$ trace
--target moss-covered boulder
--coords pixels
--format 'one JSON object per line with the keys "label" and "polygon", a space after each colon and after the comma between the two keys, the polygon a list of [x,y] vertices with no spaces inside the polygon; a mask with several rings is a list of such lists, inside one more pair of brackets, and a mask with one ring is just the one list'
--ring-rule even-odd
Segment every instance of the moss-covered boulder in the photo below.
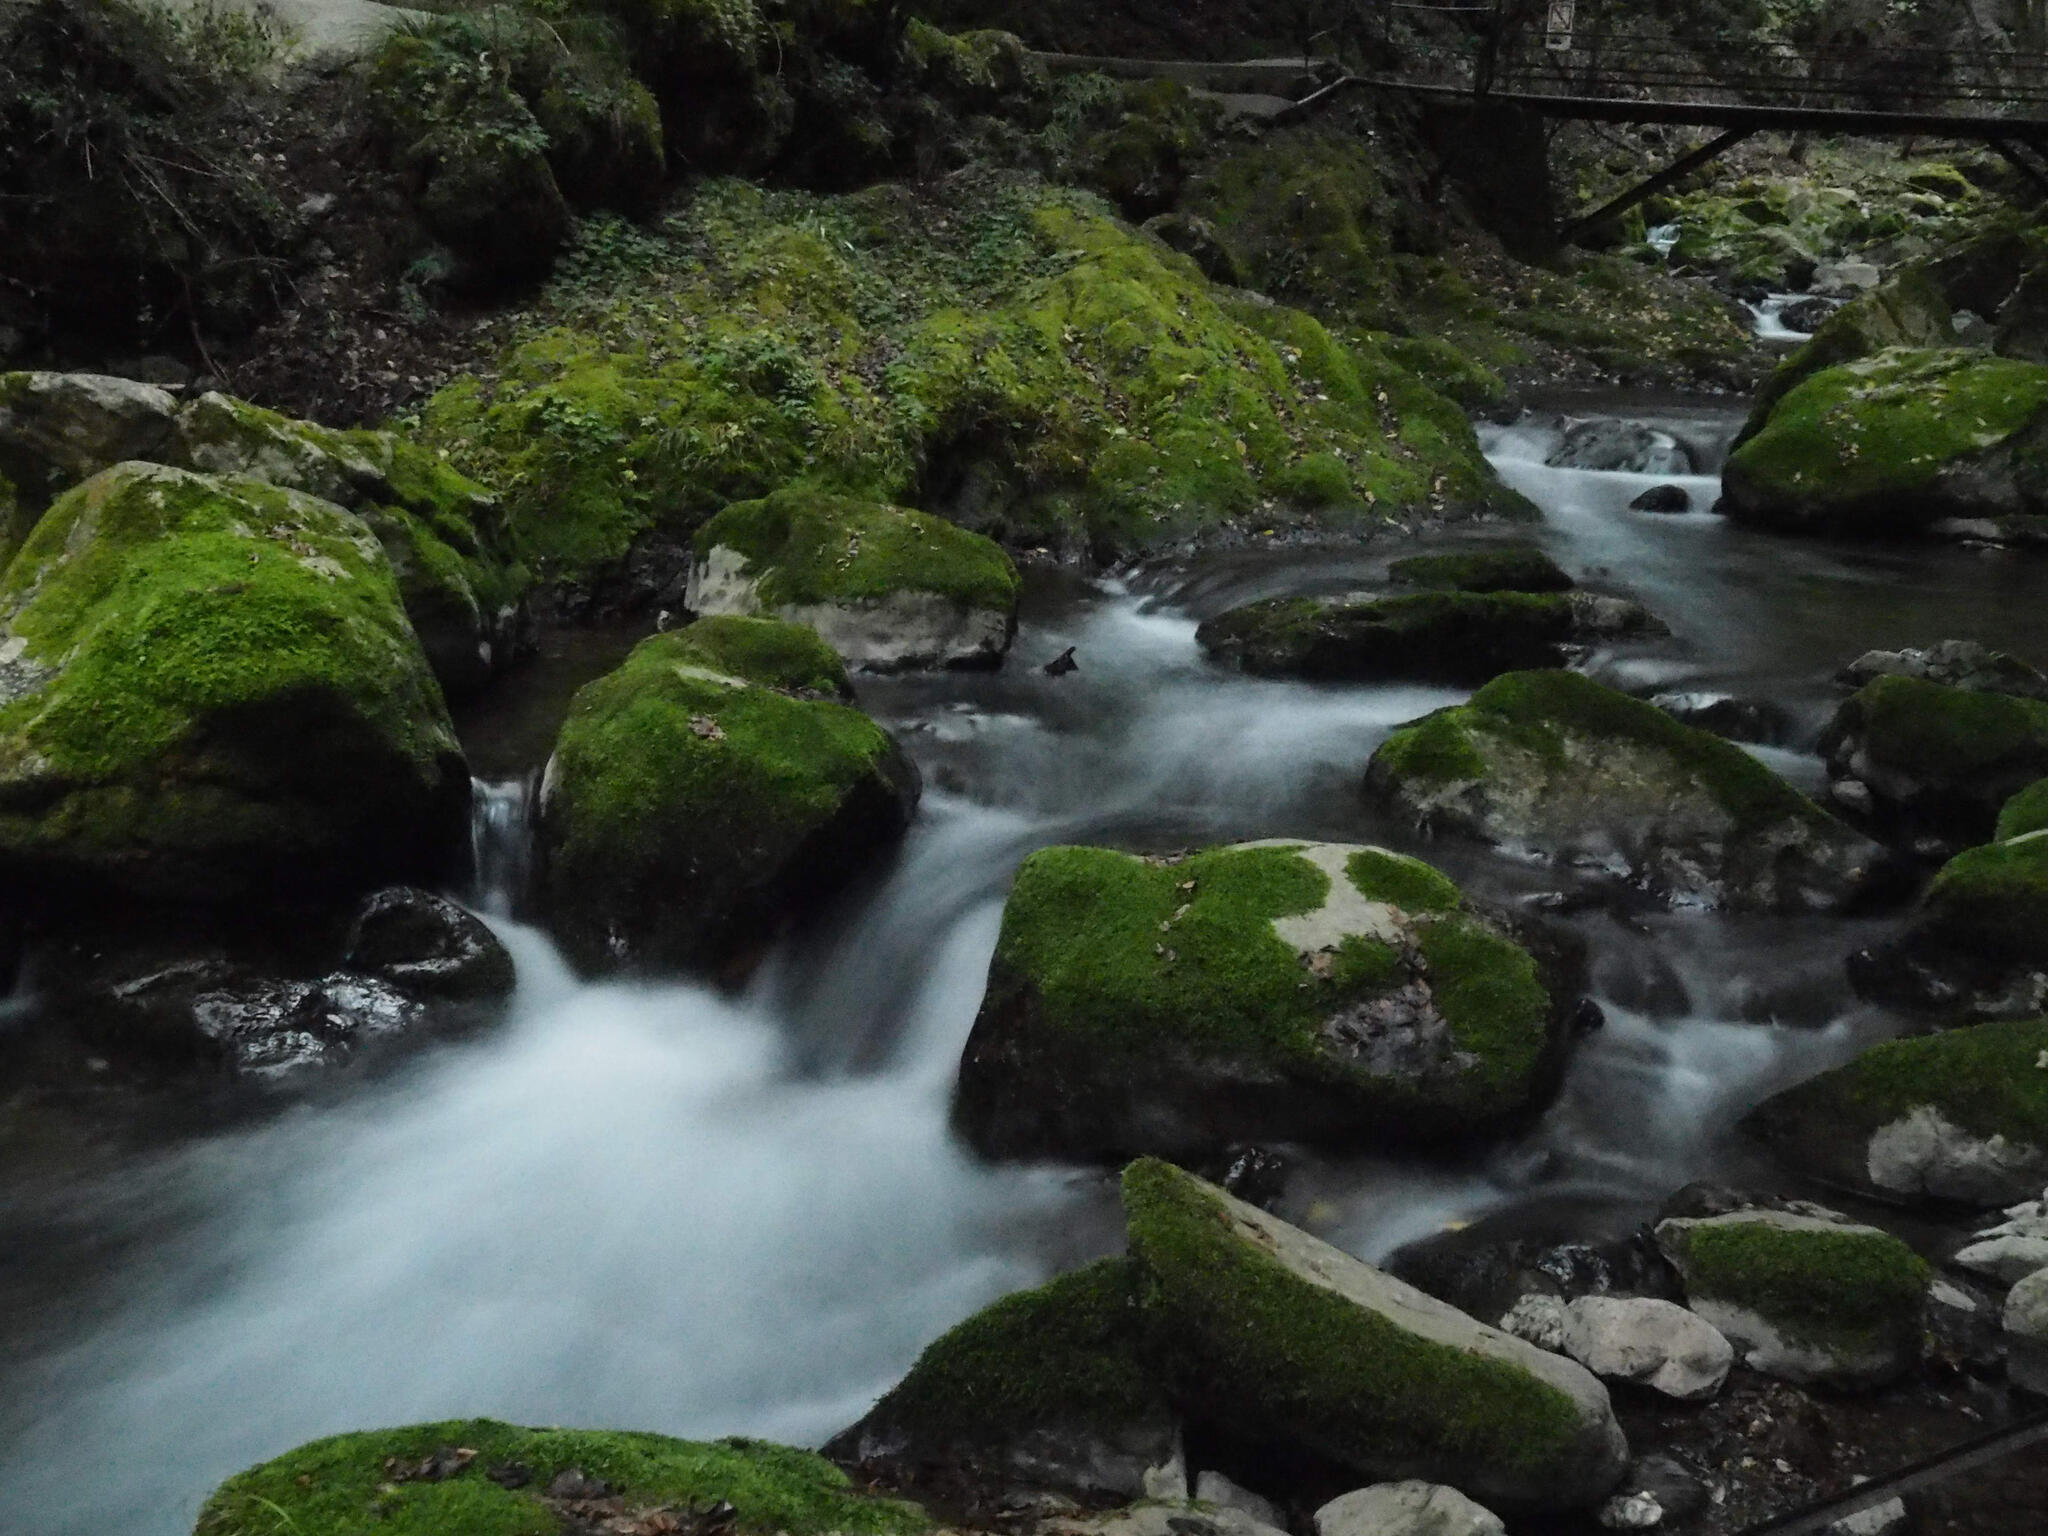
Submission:
{"label": "moss-covered boulder", "polygon": [[1876,1387],[1901,1376],[1920,1356],[1923,1304],[1931,1279],[1931,1269],[1907,1245],[1889,1233],[1827,1214],[1747,1209],[1719,1216],[1665,1220],[1656,1227],[1657,1243],[1680,1273],[1689,1308],[1724,1333],[1750,1368],[1797,1383],[1849,1389]]}
{"label": "moss-covered boulder", "polygon": [[37,517],[60,493],[117,461],[155,458],[170,433],[178,402],[166,391],[153,385],[104,375],[26,371],[0,373],[0,479],[11,485],[16,514],[8,520],[12,534],[0,548],[0,562],[10,556]]}
{"label": "moss-covered boulder", "polygon": [[1201,624],[1196,640],[1212,658],[1258,675],[1346,681],[1422,681],[1474,688],[1508,671],[1566,666],[1583,647],[1601,640],[1664,631],[1661,624],[1637,603],[1583,593],[1478,592],[1451,590],[1366,599],[1274,599],[1246,605]]}
{"label": "moss-covered boulder", "polygon": [[1773,1148],[1789,1165],[1843,1187],[1890,1199],[1954,1201],[1995,1208],[2038,1195],[2048,1180],[2048,1072],[2039,1065],[2048,1046],[2048,1019],[1994,1022],[1875,1046],[1848,1064],[1774,1096],[1747,1118],[1744,1128]]}
{"label": "moss-covered boulder", "polygon": [[1419,860],[1364,846],[1279,843],[1220,848],[1180,858],[1149,858],[1096,848],[1048,848],[1024,862],[1007,906],[986,995],[962,1059],[954,1120],[975,1148],[991,1156],[1115,1159],[1142,1152],[1194,1159],[1243,1141],[1308,1141],[1327,1145],[1408,1144],[1464,1138],[1509,1124],[1542,1103],[1560,1074],[1568,1018],[1581,998],[1574,953],[1531,933],[1541,960],[1499,921],[1470,907],[1450,880]]}
{"label": "moss-covered boulder", "polygon": [[654,234],[618,229],[575,253],[579,280],[560,291],[546,330],[527,330],[490,370],[448,385],[422,411],[421,434],[466,471],[503,490],[516,528],[540,575],[580,578],[618,569],[638,542],[688,543],[703,522],[727,506],[795,486],[924,510],[1003,542],[1110,560],[1192,539],[1236,539],[1294,528],[1343,534],[1421,518],[1536,514],[1494,476],[1462,411],[1369,341],[1342,342],[1309,316],[1215,287],[1190,262],[1116,220],[1097,199],[1014,174],[951,178],[943,196],[896,183],[837,198],[712,182]]}
{"label": "moss-covered boulder", "polygon": [[841,700],[850,696],[842,663],[814,632],[772,620],[726,616],[643,641],[619,669],[578,692],[548,765],[541,797],[542,897],[564,947],[585,967],[712,967],[761,948],[787,916],[835,891],[904,831],[919,796],[918,772],[885,730]]}
{"label": "moss-covered boulder", "polygon": [[54,503],[0,582],[0,856],[13,871],[64,890],[108,889],[175,901],[325,893],[390,877],[430,876],[464,830],[469,781],[441,694],[404,612],[384,549],[364,522],[332,504],[256,481],[129,462],[98,474]]}
{"label": "moss-covered boulder", "polygon": [[1954,345],[1951,308],[1940,286],[1921,268],[1909,267],[1884,285],[1836,309],[1798,350],[1782,361],[1757,394],[1750,415],[1736,441],[1738,447],[1760,432],[1780,402],[1812,375],[1895,348],[1946,348]]}
{"label": "moss-covered boulder", "polygon": [[1737,746],[1572,672],[1522,672],[1490,682],[1465,706],[1439,712],[1395,732],[1374,756],[1366,775],[1367,795],[1423,826],[1525,851],[1548,860],[1615,872],[1674,901],[1741,910],[1800,910],[1837,908],[1858,894],[1883,850],[1810,802]]}
{"label": "moss-covered boulder", "polygon": [[1415,1478],[1452,1485],[1490,1507],[1507,1510],[1577,1508],[1598,1502],[1621,1476],[1629,1453],[1604,1387],[1585,1369],[1490,1327],[1165,1163],[1146,1159],[1125,1170],[1123,1192],[1131,1254],[1144,1276],[1163,1366],[1174,1391],[1225,1426],[1259,1443],[1282,1441],[1333,1459],[1368,1483]]}
{"label": "moss-covered boulder", "polygon": [[445,690],[452,698],[472,694],[531,647],[527,568],[517,559],[500,504],[490,492],[443,462],[440,456],[390,432],[331,430],[210,392],[181,409],[159,456],[173,465],[207,472],[245,475],[333,502],[363,517],[382,541],[397,578],[407,613]]}
{"label": "moss-covered boulder", "polygon": [[1530,544],[1512,544],[1407,557],[1390,563],[1388,579],[1394,586],[1473,593],[1557,593],[1571,590],[1576,583],[1548,554]]}
{"label": "moss-covered boulder", "polygon": [[1920,530],[1947,518],[1979,519],[2038,514],[2048,505],[2048,479],[2042,460],[2048,432],[2048,367],[1953,348],[1940,350],[1893,349],[1814,373],[1782,396],[1758,432],[1734,452],[1724,470],[1724,511],[1738,521],[1788,531],[1880,536]]}
{"label": "moss-covered boulder", "polygon": [[825,1453],[869,1476],[883,1476],[895,1484],[963,1480],[1012,1492],[1019,1484],[1085,1499],[1138,1499],[1150,1493],[1147,1475],[1174,1462],[1180,1448],[1178,1419],[1147,1357],[1139,1272],[1125,1259],[1108,1259],[1005,1298],[965,1321],[928,1347],[911,1370],[858,1423],[828,1442]]}
{"label": "moss-covered boulder", "polygon": [[877,672],[926,667],[986,668],[999,665],[1015,634],[1020,583],[1013,563],[996,543],[937,518],[885,505],[792,490],[728,508],[698,531],[686,603],[698,616],[767,614],[815,629],[850,666]]}
{"label": "moss-covered boulder", "polygon": [[1988,839],[2007,800],[2048,773],[2048,703],[2004,694],[1950,687],[1906,676],[1887,676],[1866,685],[1840,706],[1818,744],[1839,787],[1852,782],[1865,788],[1875,816],[1882,822],[1967,842]]}
{"label": "moss-covered boulder", "polygon": [[1962,851],[1939,871],[1900,934],[1851,958],[1851,974],[1859,992],[1875,1000],[1937,1014],[1947,1021],[2031,1018],[2048,1011],[2048,778],[2008,801],[1992,843]]}
{"label": "moss-covered boulder", "polygon": [[729,1528],[745,1536],[827,1536],[919,1536],[933,1524],[918,1506],[863,1493],[829,1462],[807,1452],[749,1439],[694,1443],[646,1433],[520,1428],[490,1420],[467,1420],[340,1435],[308,1444],[229,1479],[205,1502],[193,1536],[271,1536],[281,1529],[302,1536],[353,1536],[370,1529],[396,1536],[573,1536],[594,1527],[654,1531],[685,1528],[700,1509],[730,1509]]}

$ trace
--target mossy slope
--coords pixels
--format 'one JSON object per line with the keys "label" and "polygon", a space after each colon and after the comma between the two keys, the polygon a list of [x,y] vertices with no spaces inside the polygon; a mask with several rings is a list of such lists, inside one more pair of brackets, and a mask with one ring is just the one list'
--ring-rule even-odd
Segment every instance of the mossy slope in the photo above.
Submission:
{"label": "mossy slope", "polygon": [[[565,1536],[588,1527],[546,1497],[551,1482],[570,1471],[609,1486],[621,1517],[730,1504],[733,1528],[750,1536],[826,1536],[920,1536],[933,1522],[914,1504],[865,1495],[829,1462],[809,1453],[750,1439],[696,1443],[631,1432],[520,1428],[489,1420],[468,1420],[341,1435],[311,1443],[229,1479],[202,1508],[193,1536],[361,1536]],[[419,1477],[418,1468],[438,1462],[437,1476]]]}
{"label": "mossy slope", "polygon": [[1952,348],[1939,350],[1891,349],[1813,373],[1782,396],[1758,431],[1732,455],[1724,472],[1725,507],[1734,518],[1779,528],[1871,535],[1915,529],[1946,517],[1986,517],[2042,510],[2041,437],[2048,424],[2048,367]]}
{"label": "mossy slope", "polygon": [[442,698],[400,605],[389,563],[367,524],[331,504],[255,481],[132,463],[111,468],[59,498],[0,580],[0,610],[8,635],[0,717],[0,846],[12,862],[67,884],[107,884],[149,895],[225,899],[254,890],[299,891],[430,870],[460,826],[469,785]]}
{"label": "mossy slope", "polygon": [[1325,845],[1248,845],[1159,861],[1097,848],[1048,848],[1025,861],[1010,897],[984,1003],[963,1059],[954,1119],[981,1150],[1000,1156],[1118,1157],[1144,1151],[1197,1157],[1237,1141],[1310,1139],[1339,1144],[1440,1140],[1494,1128],[1533,1106],[1556,1080],[1570,980],[1545,968],[1492,921],[1466,907],[1454,884],[1426,865],[1398,854]]}
{"label": "mossy slope", "polygon": [[565,946],[585,965],[711,966],[764,944],[788,912],[835,889],[904,828],[917,798],[917,773],[885,730],[838,700],[848,692],[840,659],[811,631],[768,619],[712,618],[641,643],[621,667],[577,694],[550,763],[543,794],[542,831],[546,898]]}
{"label": "mossy slope", "polygon": [[[682,539],[723,506],[796,485],[934,511],[1011,543],[1051,544],[1112,557],[1183,538],[1298,524],[1346,530],[1411,516],[1488,509],[1529,514],[1493,477],[1460,410],[1370,345],[1346,346],[1302,313],[1242,302],[1210,284],[1189,261],[1116,221],[1098,201],[1021,176],[961,173],[937,200],[897,185],[834,199],[712,182],[654,236],[613,234],[575,254],[535,325],[489,376],[458,381],[431,400],[420,420],[425,439],[504,492],[525,546],[547,573],[574,573],[613,564],[650,527]],[[1289,492],[1313,462],[1313,494]]]}
{"label": "mossy slope", "polygon": [[1569,672],[1521,672],[1497,678],[1461,707],[1443,711],[1396,731],[1374,755],[1366,776],[1369,793],[1432,826],[1558,858],[1623,855],[1635,879],[1677,899],[1740,908],[1794,908],[1837,904],[1854,894],[1879,851],[1730,742],[1681,724],[1657,708]]}
{"label": "mossy slope", "polygon": [[1578,1367],[1498,1334],[1164,1163],[1144,1160],[1125,1170],[1123,1195],[1132,1254],[1145,1276],[1164,1366],[1177,1391],[1256,1440],[1284,1437],[1334,1459],[1368,1480],[1426,1479],[1449,1482],[1497,1507],[1568,1508],[1597,1501],[1618,1476],[1628,1453],[1602,1388]]}

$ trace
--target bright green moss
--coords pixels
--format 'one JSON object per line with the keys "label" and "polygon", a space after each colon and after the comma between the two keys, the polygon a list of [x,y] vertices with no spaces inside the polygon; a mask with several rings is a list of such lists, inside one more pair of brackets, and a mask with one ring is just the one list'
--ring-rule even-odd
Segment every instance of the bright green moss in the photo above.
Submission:
{"label": "bright green moss", "polygon": [[676,663],[694,664],[766,687],[793,693],[841,697],[850,692],[843,662],[828,644],[808,627],[734,615],[703,618],[677,634],[667,650]]}
{"label": "bright green moss", "polygon": [[[1082,547],[1107,558],[1234,522],[1352,527],[1442,510],[1527,510],[1492,477],[1462,411],[1369,344],[1346,345],[1304,314],[1231,301],[1188,261],[1113,219],[1095,199],[1017,175],[953,178],[942,207],[902,184],[831,198],[711,182],[652,236],[591,225],[540,308],[545,319],[519,337],[490,377],[457,381],[434,397],[418,422],[425,438],[503,493],[528,557],[545,573],[576,574],[614,562],[651,526],[688,535],[720,508],[796,486],[864,500],[939,508],[1005,541]],[[1283,506],[1282,473],[1313,461],[1323,504]]]}
{"label": "bright green moss", "polygon": [[926,1440],[995,1442],[1044,1426],[1072,1426],[1107,1431],[1165,1418],[1170,1410],[1144,1356],[1136,1271],[1127,1259],[1105,1259],[993,1304],[948,1332],[925,1350],[907,1376],[876,1405],[869,1420]]}
{"label": "bright green moss", "polygon": [[760,574],[760,600],[767,607],[855,602],[907,592],[937,593],[965,609],[1012,610],[1021,584],[1010,558],[994,542],[922,513],[806,491],[786,490],[765,499],[731,506],[700,529],[694,542],[699,560],[721,545],[745,557],[752,572]]}
{"label": "bright green moss", "polygon": [[1701,1225],[1684,1231],[1686,1293],[1693,1299],[1713,1298],[1759,1313],[1791,1340],[1835,1347],[1865,1348],[1917,1328],[1921,1302],[1932,1275],[1928,1265],[1901,1240],[1876,1230],[1786,1230],[1760,1221]]}
{"label": "bright green moss", "polygon": [[2048,778],[2044,778],[2012,797],[2001,811],[1996,831],[1997,840],[2006,841],[2048,828]]}
{"label": "bright green moss", "polygon": [[1790,820],[1826,825],[1826,814],[1739,748],[1717,736],[1685,726],[1654,706],[1607,688],[1579,674],[1559,670],[1508,673],[1479,690],[1467,706],[1439,713],[1394,734],[1375,759],[1398,778],[1442,782],[1485,777],[1484,739],[1498,737],[1558,768],[1567,764],[1566,738],[1611,740],[1658,752],[1702,785],[1742,830],[1755,830]]}
{"label": "bright green moss", "polygon": [[149,774],[201,721],[296,695],[326,699],[360,718],[424,777],[455,747],[446,709],[402,612],[389,565],[366,525],[326,503],[249,479],[201,476],[154,466],[124,465],[94,477],[53,505],[0,581],[0,603],[29,663],[56,669],[48,685],[21,693],[0,711],[0,772],[62,782],[103,783]]}
{"label": "bright green moss", "polygon": [[1848,513],[1867,507],[1874,517],[1925,490],[1956,461],[1994,448],[2040,421],[2048,407],[2048,367],[1953,348],[1930,351],[1893,349],[1814,373],[1782,396],[1762,428],[1731,457],[1730,470],[1747,489],[1744,499],[1797,500],[1802,506]]}
{"label": "bright green moss", "polygon": [[1849,1134],[1868,1134],[1908,1116],[1917,1106],[1932,1106],[1952,1123],[1986,1137],[2000,1135],[2016,1142],[2048,1147],[2048,1073],[2037,1065],[2048,1044],[2048,1019],[1986,1023],[1877,1045],[1846,1065],[1799,1085],[1771,1103],[1772,1118],[1794,1124],[1807,1120],[1844,1124]]}
{"label": "bright green moss", "polygon": [[1572,589],[1574,582],[1547,554],[1527,544],[1403,558],[1392,563],[1389,569],[1390,580],[1397,585],[1477,593],[1512,592],[1537,593],[1563,592]]}
{"label": "bright green moss", "polygon": [[1838,308],[1804,344],[1781,363],[1759,391],[1738,443],[1743,444],[1760,431],[1781,401],[1814,374],[1894,348],[1947,347],[1954,339],[1950,306],[1923,268],[1908,267],[1882,286]]}
{"label": "bright green moss", "polygon": [[[1084,1035],[1095,1050],[1150,1056],[1164,1050],[1283,1065],[1404,1107],[1412,1094],[1479,1115],[1508,1112],[1524,1101],[1549,1045],[1550,1000],[1530,956],[1464,910],[1455,884],[1421,862],[1377,850],[1353,854],[1346,871],[1362,895],[1397,906],[1414,925],[1412,947],[1354,934],[1314,966],[1275,930],[1274,921],[1318,910],[1329,896],[1329,877],[1291,847],[1220,848],[1168,863],[1090,847],[1043,849],[1022,866],[1006,910],[996,956],[994,990],[1029,986],[1037,1017],[1050,1029]],[[1472,1054],[1453,1083],[1411,1084],[1362,1072],[1323,1039],[1323,1023],[1342,1009],[1407,983],[1419,973],[1426,976],[1456,1048]]]}
{"label": "bright green moss", "polygon": [[1302,1279],[1234,1229],[1215,1190],[1166,1163],[1146,1158],[1125,1169],[1122,1188],[1132,1255],[1148,1276],[1148,1304],[1161,1318],[1156,1335],[1180,1386],[1268,1435],[1282,1429],[1326,1452],[1376,1465],[1490,1462],[1537,1477],[1576,1455],[1582,1428],[1577,1407],[1566,1395],[1511,1364],[1406,1332],[1379,1315]]}
{"label": "bright green moss", "polygon": [[[651,1434],[602,1431],[523,1429],[488,1420],[470,1420],[344,1435],[317,1441],[232,1478],[207,1501],[194,1536],[417,1536],[563,1536],[576,1527],[544,1499],[554,1477],[573,1469],[609,1485],[636,1510],[731,1503],[741,1532],[795,1536],[913,1536],[930,1528],[930,1519],[913,1504],[864,1495],[832,1464],[806,1452],[746,1439],[697,1444]],[[413,1465],[455,1448],[476,1452],[473,1460],[446,1480],[397,1481],[388,1463]],[[502,1487],[488,1477],[493,1468],[524,1468],[528,1479],[518,1488]]]}
{"label": "bright green moss", "polygon": [[2048,704],[2015,696],[1949,687],[1913,677],[1882,677],[1865,686],[1844,707],[1844,718],[1876,765],[1923,782],[1964,787],[1989,772],[2035,763],[2048,769]]}
{"label": "bright green moss", "polygon": [[1352,855],[1347,862],[1347,873],[1353,885],[1369,899],[1385,901],[1413,914],[1451,912],[1462,904],[1462,895],[1453,881],[1421,860],[1379,849],[1366,849]]}
{"label": "bright green moss", "polygon": [[1298,463],[1282,466],[1273,477],[1272,489],[1283,500],[1310,507],[1328,507],[1344,504],[1355,499],[1358,495],[1350,466],[1334,454],[1315,454]]}

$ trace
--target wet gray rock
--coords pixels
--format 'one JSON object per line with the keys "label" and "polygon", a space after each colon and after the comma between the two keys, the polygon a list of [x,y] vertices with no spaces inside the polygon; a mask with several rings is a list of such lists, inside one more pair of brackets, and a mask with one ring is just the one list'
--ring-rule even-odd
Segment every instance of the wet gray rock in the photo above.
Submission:
{"label": "wet gray rock", "polygon": [[1733,1348],[1728,1339],[1707,1321],[1670,1302],[1652,1298],[1597,1296],[1576,1299],[1566,1309],[1562,1338],[1563,1351],[1603,1379],[1630,1382],[1684,1402],[1706,1400],[1719,1392],[1733,1363]]}
{"label": "wet gray rock", "polygon": [[1500,1320],[1498,1325],[1502,1331],[1554,1353],[1565,1353],[1569,1315],[1565,1301],[1556,1296],[1542,1293],[1532,1293],[1519,1299]]}
{"label": "wet gray rock", "polygon": [[2007,1350],[2009,1376],[2015,1385],[2037,1395],[2048,1396],[2048,1266],[2017,1281],[2009,1293],[2003,1309],[2003,1325]]}
{"label": "wet gray rock", "polygon": [[38,510],[63,491],[118,461],[154,458],[171,433],[178,402],[165,389],[127,379],[83,373],[20,372],[0,374],[0,475],[11,481],[29,506]]}
{"label": "wet gray rock", "polygon": [[2048,702],[2048,674],[2008,654],[1970,640],[1945,640],[1926,647],[1868,651],[1847,665],[1836,675],[1836,681],[1858,690],[1881,677],[1902,676],[1970,691],[1999,693]]}
{"label": "wet gray rock", "polygon": [[512,956],[485,923],[447,898],[413,887],[389,887],[364,899],[351,924],[346,945],[346,965],[414,995],[461,1000],[502,998],[512,991],[516,979]]}
{"label": "wet gray rock", "polygon": [[1748,699],[1718,692],[1660,692],[1648,701],[1682,723],[1732,741],[1774,746],[1787,744],[1795,726],[1790,713],[1781,706],[1766,700]]}
{"label": "wet gray rock", "polygon": [[1837,306],[1824,298],[1809,297],[1786,305],[1780,312],[1779,320],[1785,329],[1810,336],[1834,314]]}
{"label": "wet gray rock", "polygon": [[1345,1494],[1320,1508],[1313,1517],[1316,1536],[1505,1536],[1505,1525],[1498,1516],[1454,1489],[1443,1485],[1414,1480],[1376,1485]]}
{"label": "wet gray rock", "polygon": [[1955,1368],[1967,1368],[1988,1372],[1996,1368],[2004,1357],[2004,1342],[2001,1336],[2001,1299],[1965,1276],[1939,1276],[1931,1283],[1924,1315],[1930,1356]]}
{"label": "wet gray rock", "polygon": [[1688,448],[1672,436],[1638,422],[1607,418],[1595,418],[1571,422],[1558,446],[1545,459],[1550,467],[1667,476],[1690,476],[1698,471]]}
{"label": "wet gray rock", "polygon": [[1271,1501],[1242,1487],[1220,1472],[1206,1469],[1196,1479],[1194,1495],[1197,1502],[1235,1510],[1266,1526],[1285,1530],[1287,1523],[1284,1513]]}
{"label": "wet gray rock", "polygon": [[1634,511],[1658,514],[1683,514],[1692,511],[1692,497],[1684,487],[1673,484],[1655,486],[1642,493],[1629,502],[1629,508]]}

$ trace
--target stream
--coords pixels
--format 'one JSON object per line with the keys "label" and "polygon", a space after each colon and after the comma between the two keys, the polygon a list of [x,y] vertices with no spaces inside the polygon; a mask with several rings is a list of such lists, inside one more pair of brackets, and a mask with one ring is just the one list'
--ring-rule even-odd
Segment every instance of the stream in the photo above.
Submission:
{"label": "stream", "polygon": [[[902,852],[732,997],[693,984],[583,983],[541,933],[508,915],[524,862],[524,793],[513,765],[478,797],[478,905],[516,954],[521,983],[502,1027],[326,1083],[288,1108],[134,1148],[87,1134],[0,1173],[0,1528],[14,1536],[186,1536],[204,1494],[231,1472],[326,1432],[458,1415],[816,1443],[860,1414],[940,1331],[991,1300],[1119,1243],[1114,1186],[1096,1171],[978,1166],[947,1131],[947,1093],[978,1003],[1010,873],[1031,848],[1070,840],[1166,847],[1285,835],[1383,842],[1428,854],[1480,896],[1505,901],[1559,888],[1561,876],[1378,825],[1356,792],[1366,758],[1393,727],[1462,696],[1434,688],[1313,686],[1240,679],[1207,666],[1193,640],[1199,618],[1256,597],[1372,585],[1405,542],[1341,551],[1232,551],[1115,582],[1034,575],[1012,664],[1002,673],[863,681],[862,702],[909,745],[927,776],[924,809]],[[1558,1103],[1523,1137],[1461,1160],[1370,1158],[1303,1162],[1281,1211],[1369,1260],[1458,1223],[1575,1238],[1624,1232],[1692,1178],[1770,1178],[1728,1132],[1734,1118],[1777,1087],[1838,1062],[1899,1024],[1849,997],[1840,962],[1885,920],[1583,914],[1607,1027],[1582,1042]],[[1860,651],[1966,635],[2036,659],[2048,656],[2048,625],[2029,566],[1952,547],[1838,547],[1751,535],[1707,514],[1636,514],[1626,504],[1661,478],[1546,468],[1559,428],[1548,413],[1483,431],[1490,457],[1549,518],[1534,536],[1589,586],[1631,592],[1671,623],[1674,637],[1592,656],[1593,675],[1632,688],[1728,692],[1779,703],[1795,727],[1764,759],[1808,788],[1820,779],[1810,746],[1837,695],[1828,676]],[[1557,409],[1622,411],[1678,438],[1716,469],[1740,418],[1729,408],[1636,399],[1559,401]],[[1039,665],[1071,645],[1081,671],[1051,680]],[[1718,491],[1711,473],[1682,482],[1703,509]]]}

